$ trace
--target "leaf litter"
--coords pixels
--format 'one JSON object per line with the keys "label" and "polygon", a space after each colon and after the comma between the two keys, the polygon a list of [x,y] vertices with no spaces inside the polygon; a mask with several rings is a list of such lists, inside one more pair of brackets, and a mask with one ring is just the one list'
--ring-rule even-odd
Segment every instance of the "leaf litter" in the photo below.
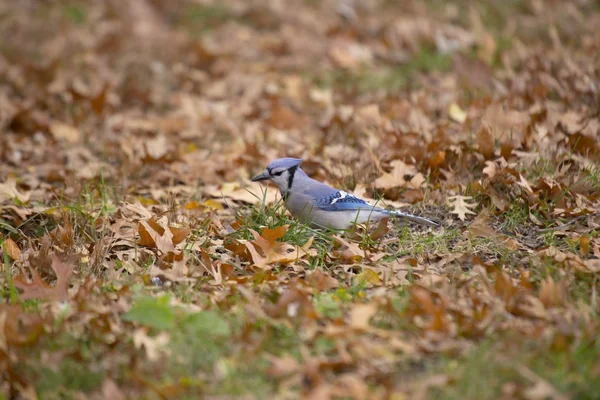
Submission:
{"label": "leaf litter", "polygon": [[[600,141],[597,7],[591,0],[543,7],[537,2],[518,2],[499,9],[490,2],[435,5],[431,2],[290,2],[283,7],[269,1],[182,2],[55,2],[40,4],[25,1],[1,10],[0,32],[12,39],[3,44],[0,60],[0,287],[0,393],[8,398],[181,398],[185,397],[376,398],[586,398],[600,390],[598,287],[600,268]],[[442,221],[443,228],[431,229],[391,220],[342,232],[315,231],[296,222],[284,211],[278,191],[249,181],[269,160],[285,156],[301,157],[308,175],[375,202]]]}

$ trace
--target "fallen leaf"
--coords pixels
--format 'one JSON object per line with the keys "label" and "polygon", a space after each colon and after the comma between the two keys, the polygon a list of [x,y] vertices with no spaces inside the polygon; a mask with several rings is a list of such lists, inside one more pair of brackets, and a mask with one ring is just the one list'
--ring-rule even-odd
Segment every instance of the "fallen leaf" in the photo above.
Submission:
{"label": "fallen leaf", "polygon": [[448,111],[449,117],[456,122],[462,124],[466,121],[467,117],[467,113],[465,111],[461,109],[459,105],[455,103],[453,103],[449,105]]}
{"label": "fallen leaf", "polygon": [[9,257],[15,261],[17,261],[21,260],[22,256],[21,251],[17,244],[10,238],[7,238],[3,243],[3,249],[6,249],[6,251]]}
{"label": "fallen leaf", "polygon": [[357,283],[361,285],[365,285],[366,287],[377,286],[382,284],[381,278],[379,276],[373,269],[368,268],[364,268],[361,272],[354,277],[354,279]]}
{"label": "fallen leaf", "polygon": [[264,228],[260,234],[253,230],[249,230],[254,237],[254,241],[248,241],[244,243],[252,257],[253,265],[261,269],[268,269],[274,264],[278,263],[285,264],[301,259],[310,253],[310,246],[312,245],[313,237],[310,238],[304,246],[293,245],[288,243],[277,242],[287,231],[288,225],[284,225],[273,229]]}
{"label": "fallen leaf", "polygon": [[491,227],[492,219],[492,214],[489,209],[484,209],[476,217],[469,226],[467,231],[464,232],[465,236],[488,238],[498,242],[511,249],[515,250],[519,248],[519,243],[514,239],[499,233]]}
{"label": "fallen leaf", "polygon": [[377,311],[377,305],[371,303],[366,304],[360,304],[353,306],[350,312],[350,321],[349,323],[352,328],[362,330],[368,330],[370,326],[369,321],[374,316]]}
{"label": "fallen leaf", "polygon": [[136,349],[144,349],[147,357],[149,361],[156,361],[169,354],[170,350],[168,345],[170,342],[170,334],[162,330],[158,335],[153,336],[149,336],[147,328],[142,327],[135,330],[131,336]]}
{"label": "fallen leaf", "polygon": [[57,280],[53,287],[44,281],[33,267],[29,268],[32,278],[30,283],[26,277],[24,271],[13,280],[14,286],[22,290],[20,298],[24,300],[29,299],[64,300],[68,299],[68,292],[70,278],[73,273],[73,266],[62,261],[55,253],[50,256],[52,260],[51,267],[56,275]]}
{"label": "fallen leaf", "polygon": [[26,193],[22,193],[18,188],[15,180],[8,180],[5,182],[0,184],[0,203],[10,200],[16,199],[23,203],[27,203],[31,196],[30,192]]}
{"label": "fallen leaf", "polygon": [[450,213],[458,215],[460,220],[465,221],[467,214],[471,214],[475,215],[475,212],[471,210],[477,207],[478,203],[468,203],[467,201],[473,198],[469,196],[456,195],[447,198],[447,204],[454,209]]}
{"label": "fallen leaf", "polygon": [[408,187],[416,189],[420,188],[425,183],[425,179],[422,174],[418,173],[415,166],[407,164],[400,160],[391,161],[392,171],[383,175],[375,180],[375,187],[381,189],[389,189],[397,187]]}
{"label": "fallen leaf", "polygon": [[71,125],[65,123],[59,122],[55,122],[50,125],[50,131],[54,138],[58,140],[64,140],[70,143],[75,143],[79,141],[81,135],[79,130],[75,127]]}
{"label": "fallen leaf", "polygon": [[333,252],[333,256],[340,259],[345,262],[353,264],[360,262],[364,258],[365,252],[357,245],[349,241],[345,240],[338,236],[334,236],[335,241],[342,246],[341,249],[335,249]]}
{"label": "fallen leaf", "polygon": [[[477,138],[478,148],[479,152],[487,159],[491,159],[494,155],[494,144],[495,146],[494,138],[490,131],[489,126],[483,125],[477,134]],[[490,178],[494,176],[491,174]]]}
{"label": "fallen leaf", "polygon": [[325,274],[319,267],[318,269],[308,275],[307,279],[310,285],[319,291],[326,291],[338,287],[339,283],[336,279],[331,276]]}
{"label": "fallen leaf", "polygon": [[540,285],[539,298],[544,305],[547,309],[558,306],[564,304],[566,298],[565,295],[566,294],[562,282],[556,283],[552,277],[549,276],[543,280]]}
{"label": "fallen leaf", "polygon": [[270,359],[271,365],[267,368],[266,373],[271,377],[276,379],[285,377],[300,371],[301,366],[297,360],[293,357],[289,355],[285,355],[279,358],[273,356],[269,357]]}

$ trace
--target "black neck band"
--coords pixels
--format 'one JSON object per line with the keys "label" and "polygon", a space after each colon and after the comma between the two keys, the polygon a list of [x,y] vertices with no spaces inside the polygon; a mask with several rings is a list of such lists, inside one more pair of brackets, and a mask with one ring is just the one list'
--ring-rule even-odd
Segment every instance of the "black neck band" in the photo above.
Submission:
{"label": "black neck band", "polygon": [[292,186],[294,177],[298,166],[294,166],[288,169],[289,176],[288,179],[288,183],[286,191],[282,195],[284,201],[286,201],[289,196]]}

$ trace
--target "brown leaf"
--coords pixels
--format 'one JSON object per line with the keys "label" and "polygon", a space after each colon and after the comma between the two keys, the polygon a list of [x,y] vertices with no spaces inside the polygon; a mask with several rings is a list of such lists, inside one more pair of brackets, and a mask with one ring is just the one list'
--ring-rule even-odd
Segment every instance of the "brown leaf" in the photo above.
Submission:
{"label": "brown leaf", "polygon": [[340,259],[341,261],[353,264],[360,262],[364,258],[365,252],[357,245],[349,241],[347,241],[336,235],[333,239],[343,247],[341,249],[337,249],[333,251],[333,256]]}
{"label": "brown leaf", "polygon": [[311,301],[306,293],[296,288],[288,288],[279,298],[275,304],[266,304],[264,307],[265,312],[270,316],[274,318],[281,318],[285,316],[289,318],[294,318],[300,316],[304,317],[315,314],[314,312]]}
{"label": "brown leaf", "polygon": [[14,278],[14,286],[24,291],[20,296],[21,299],[36,299],[59,300],[66,300],[68,297],[69,280],[73,272],[73,265],[64,263],[56,254],[51,254],[52,262],[51,267],[56,275],[57,280],[53,287],[43,280],[35,269],[30,268],[32,279],[30,283],[23,273]]}
{"label": "brown leaf", "polygon": [[519,248],[519,243],[514,239],[499,233],[493,229],[490,225],[492,222],[492,215],[489,209],[484,209],[477,216],[469,226],[467,231],[464,232],[465,236],[470,235],[474,237],[480,237],[493,239],[501,243],[508,248],[515,250]]}
{"label": "brown leaf", "polygon": [[562,282],[556,283],[551,276],[549,276],[541,282],[539,293],[539,298],[544,305],[548,309],[554,307],[563,305],[565,301],[566,297],[565,296],[566,294],[564,286]]}
{"label": "brown leaf", "polygon": [[15,261],[17,261],[21,260],[22,254],[20,249],[16,243],[10,238],[7,238],[4,242],[3,244],[8,256]]}
{"label": "brown leaf", "polygon": [[487,159],[491,159],[494,155],[494,138],[490,131],[489,127],[484,124],[477,134],[477,139],[479,152]]}
{"label": "brown leaf", "polygon": [[331,276],[327,275],[319,268],[310,274],[307,279],[310,285],[319,291],[326,291],[335,288],[339,286],[339,284],[337,280]]}
{"label": "brown leaf", "polygon": [[44,331],[44,322],[40,316],[32,313],[23,312],[21,305],[16,305],[0,304],[0,351],[6,351],[8,347],[21,346],[27,346],[34,343]]}
{"label": "brown leaf", "polygon": [[179,228],[170,226],[169,229],[173,235],[172,240],[174,245],[176,245],[184,241],[187,236],[190,232],[190,228]]}
{"label": "brown leaf", "polygon": [[81,135],[79,130],[75,127],[65,123],[59,122],[55,122],[50,125],[50,131],[54,138],[58,140],[63,140],[69,143],[75,143],[79,141]]}
{"label": "brown leaf", "polygon": [[537,254],[551,258],[556,262],[576,271],[586,273],[595,273],[600,272],[600,259],[590,259],[585,261],[575,254],[571,253],[565,253],[559,250],[555,247],[552,246],[548,248],[540,251]]}
{"label": "brown leaf", "polygon": [[285,377],[293,374],[300,371],[301,366],[297,360],[293,357],[289,355],[285,355],[280,358],[274,357],[270,357],[271,364],[266,371],[267,375],[271,377],[276,379]]}
{"label": "brown leaf", "polygon": [[312,236],[303,247],[286,243],[278,242],[276,240],[281,238],[287,230],[288,224],[274,229],[263,229],[261,236],[255,230],[250,230],[255,240],[244,243],[251,255],[254,264],[257,268],[264,269],[270,268],[272,264],[278,263],[287,264],[297,260],[311,253],[309,249],[312,244],[313,238]]}
{"label": "brown leaf", "polygon": [[273,108],[269,119],[269,123],[274,127],[278,129],[284,130],[298,128],[303,125],[303,121],[300,115],[288,107],[277,104]]}
{"label": "brown leaf", "polygon": [[169,227],[166,229],[159,224],[154,218],[144,221],[140,221],[138,225],[138,232],[140,236],[138,243],[143,246],[156,248],[164,253],[175,252],[175,246],[183,241],[190,232],[190,228],[185,228]]}
{"label": "brown leaf", "polygon": [[589,247],[590,241],[588,237],[584,235],[580,238],[579,244],[580,246],[580,253],[581,257],[586,257],[589,252]]}

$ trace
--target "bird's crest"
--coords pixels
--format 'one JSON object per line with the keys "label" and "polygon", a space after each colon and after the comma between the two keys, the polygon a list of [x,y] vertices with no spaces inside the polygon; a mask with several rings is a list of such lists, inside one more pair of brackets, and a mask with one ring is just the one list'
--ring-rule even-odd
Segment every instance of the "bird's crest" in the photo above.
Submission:
{"label": "bird's crest", "polygon": [[266,170],[283,169],[288,169],[297,166],[301,163],[302,159],[292,158],[282,158],[271,161],[268,165]]}

